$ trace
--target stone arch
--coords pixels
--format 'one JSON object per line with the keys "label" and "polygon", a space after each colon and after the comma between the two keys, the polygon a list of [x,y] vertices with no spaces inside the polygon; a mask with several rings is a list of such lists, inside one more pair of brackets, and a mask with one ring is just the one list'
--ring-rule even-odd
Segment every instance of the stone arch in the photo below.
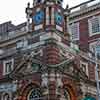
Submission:
{"label": "stone arch", "polygon": [[41,97],[41,92],[40,88],[34,88],[30,90],[27,96],[27,100],[29,100],[40,99]]}
{"label": "stone arch", "polygon": [[20,96],[19,95],[18,100],[27,100],[28,95],[30,91],[34,88],[39,88],[41,86],[36,82],[32,82],[32,83],[25,85],[21,91]]}
{"label": "stone arch", "polygon": [[70,83],[66,82],[68,83],[64,83],[64,87],[63,88],[67,90],[68,90],[68,91],[70,95],[70,99],[73,100],[77,100],[77,94],[76,90],[77,92],[75,85],[73,85],[73,84],[69,82]]}

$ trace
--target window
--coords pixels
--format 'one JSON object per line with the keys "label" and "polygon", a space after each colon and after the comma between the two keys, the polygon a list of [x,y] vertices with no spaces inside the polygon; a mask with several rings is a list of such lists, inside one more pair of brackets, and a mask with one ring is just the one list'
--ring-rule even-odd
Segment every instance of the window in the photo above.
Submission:
{"label": "window", "polygon": [[[94,53],[93,55],[95,56],[95,48],[97,44],[97,41],[90,43],[89,46],[91,52]],[[98,55],[98,59],[100,59],[100,53],[99,51],[97,57]]]}
{"label": "window", "polygon": [[26,26],[25,26],[21,28],[21,31],[24,32],[26,31]]}
{"label": "window", "polygon": [[26,39],[23,44],[24,47],[27,47],[28,45],[28,41]]}
{"label": "window", "polygon": [[0,49],[0,54],[1,56],[4,52],[4,50]]}
{"label": "window", "polygon": [[17,50],[18,49],[23,47],[23,42],[24,41],[21,40],[17,41],[16,46]]}
{"label": "window", "polygon": [[17,40],[16,47],[17,49],[24,48],[22,47],[27,47],[28,43],[28,41],[26,40],[19,40],[18,42]]}
{"label": "window", "polygon": [[40,64],[32,63],[32,65],[31,65],[34,72],[37,72],[40,68],[41,67]]}
{"label": "window", "polygon": [[89,72],[88,74],[88,63],[84,62],[81,61],[80,64],[80,68],[81,68],[83,72],[85,72],[88,77]]}
{"label": "window", "polygon": [[28,45],[32,45],[33,43],[33,39],[28,39]]}
{"label": "window", "polygon": [[100,81],[100,69],[98,72],[98,77]]}
{"label": "window", "polygon": [[29,93],[28,98],[28,100],[40,100],[41,94],[39,89],[37,88],[32,89]]}
{"label": "window", "polygon": [[8,33],[9,38],[11,38],[17,35],[16,34],[14,31],[12,31]]}
{"label": "window", "polygon": [[70,44],[71,48],[73,48],[75,51],[79,51],[79,46],[78,45],[71,42]]}
{"label": "window", "polygon": [[3,100],[10,100],[10,97],[8,93],[5,93],[3,96]]}
{"label": "window", "polygon": [[40,3],[41,1],[42,0],[37,0],[37,3]]}
{"label": "window", "polygon": [[89,26],[89,32],[90,36],[100,33],[100,16],[96,16],[96,17],[91,18],[88,20]]}
{"label": "window", "polygon": [[77,22],[78,23],[73,23],[69,26],[70,30],[71,38],[73,40],[79,40],[79,23]]}
{"label": "window", "polygon": [[3,69],[4,67],[3,72],[4,75],[8,74],[13,70],[14,60],[12,59],[10,60],[4,61],[3,64],[4,66]]}
{"label": "window", "polygon": [[64,89],[64,100],[71,100],[69,92],[67,89]]}
{"label": "window", "polygon": [[99,19],[98,18],[94,18],[92,21],[92,32],[95,33],[100,31],[99,26]]}
{"label": "window", "polygon": [[96,42],[93,42],[89,44],[90,51],[94,53],[95,53],[95,50]]}

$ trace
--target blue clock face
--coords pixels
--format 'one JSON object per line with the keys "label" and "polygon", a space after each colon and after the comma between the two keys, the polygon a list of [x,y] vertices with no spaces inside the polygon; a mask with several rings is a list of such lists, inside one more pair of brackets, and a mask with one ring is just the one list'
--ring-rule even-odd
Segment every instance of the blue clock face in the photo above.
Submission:
{"label": "blue clock face", "polygon": [[43,11],[40,11],[36,12],[37,13],[33,16],[33,20],[34,24],[39,24],[43,22],[44,16],[44,12]]}
{"label": "blue clock face", "polygon": [[63,16],[61,14],[57,13],[55,15],[56,24],[57,24],[61,25],[63,22]]}

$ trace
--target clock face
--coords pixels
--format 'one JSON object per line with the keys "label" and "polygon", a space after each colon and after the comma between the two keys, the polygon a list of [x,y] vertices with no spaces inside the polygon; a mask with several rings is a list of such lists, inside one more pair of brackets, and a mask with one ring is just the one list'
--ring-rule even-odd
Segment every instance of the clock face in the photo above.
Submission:
{"label": "clock face", "polygon": [[40,11],[36,12],[37,13],[33,16],[33,20],[34,24],[39,24],[43,22],[44,16],[44,12],[43,11]]}
{"label": "clock face", "polygon": [[61,14],[57,13],[55,15],[56,24],[62,25],[63,21],[63,16]]}

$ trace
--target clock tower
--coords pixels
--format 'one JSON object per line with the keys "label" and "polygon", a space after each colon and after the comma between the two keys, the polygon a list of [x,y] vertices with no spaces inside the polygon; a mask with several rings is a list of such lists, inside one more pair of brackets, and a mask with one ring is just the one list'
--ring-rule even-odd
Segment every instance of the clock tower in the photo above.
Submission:
{"label": "clock tower", "polygon": [[65,33],[67,33],[67,27],[65,22],[66,18],[66,16],[64,16],[64,9],[62,8],[62,4],[63,0],[34,0],[33,4],[33,8],[29,8],[29,3],[27,8],[26,10],[27,16],[30,16],[32,20],[32,30],[33,32],[37,32],[38,30],[38,33],[49,31],[53,30],[54,32],[54,30],[59,32],[62,36],[66,35],[64,34],[69,35]]}
{"label": "clock tower", "polygon": [[[71,74],[74,69],[73,67],[74,66],[69,63],[74,61],[75,56],[71,53],[69,45],[69,35],[67,31],[67,16],[64,12],[62,5],[63,0],[34,0],[33,5],[33,7],[31,8],[29,3],[28,2],[28,7],[26,8],[27,20],[27,30],[31,37],[33,43],[32,44],[32,49],[30,53],[29,51],[29,55],[25,56],[25,59],[27,58],[24,63],[28,66],[27,68],[20,70],[21,74],[23,71],[25,75],[29,76],[31,72],[31,75],[33,76],[28,77],[28,81],[24,80],[23,80],[26,85],[26,87],[22,88],[22,92],[20,93],[21,97],[18,100],[65,100],[77,100],[77,87],[74,87],[74,86],[77,82],[72,80],[72,76],[71,78],[68,76],[66,75],[70,72],[68,71],[69,69]],[[33,30],[30,30],[30,24],[32,24],[31,29]],[[32,23],[30,23],[30,20],[32,20]],[[68,68],[66,67],[69,66]]]}
{"label": "clock tower", "polygon": [[[100,60],[98,59],[98,54],[95,58],[94,53],[93,54],[95,48],[96,40],[100,36],[97,36],[100,31],[99,27],[100,3],[90,6],[86,6],[87,3],[94,0],[90,0],[74,7],[70,8],[67,5],[65,9],[62,7],[63,0],[34,0],[32,7],[29,2],[26,9],[27,20],[26,22],[16,26],[8,22],[6,23],[0,24],[0,100],[96,100],[97,92],[96,85],[96,81],[98,78],[97,85],[98,85],[100,78],[100,70],[95,70],[100,68],[99,64]],[[87,52],[82,51],[81,46],[88,43],[90,47],[90,51],[86,50]],[[82,9],[74,12],[77,7],[83,8],[85,3],[86,10]],[[97,73],[95,77],[95,72]],[[94,28],[94,30],[91,29]]]}

